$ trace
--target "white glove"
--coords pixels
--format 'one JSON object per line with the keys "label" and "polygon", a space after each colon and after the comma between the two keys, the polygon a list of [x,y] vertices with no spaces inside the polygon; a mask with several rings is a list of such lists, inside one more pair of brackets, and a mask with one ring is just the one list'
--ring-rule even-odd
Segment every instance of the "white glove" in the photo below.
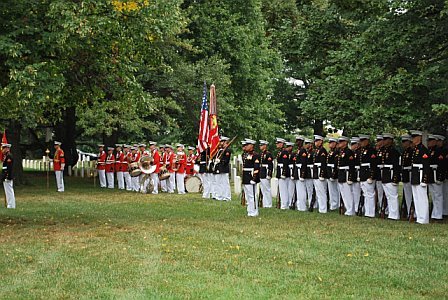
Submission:
{"label": "white glove", "polygon": [[335,179],[331,178],[328,179],[333,182],[335,181]]}
{"label": "white glove", "polygon": [[352,185],[353,183],[353,181],[347,181],[347,184]]}
{"label": "white glove", "polygon": [[216,170],[216,173],[219,174],[220,173],[219,170]]}
{"label": "white glove", "polygon": [[321,181],[324,181],[326,179],[323,177],[319,177],[320,182]]}
{"label": "white glove", "polygon": [[393,186],[398,186],[398,184],[393,182],[392,183]]}
{"label": "white glove", "polygon": [[61,171],[63,171],[65,167],[65,164],[61,164]]}
{"label": "white glove", "polygon": [[437,181],[436,179],[435,183],[439,185],[443,183],[441,181]]}
{"label": "white glove", "polygon": [[368,184],[372,184],[373,182],[374,181],[370,178],[369,178],[366,180]]}
{"label": "white glove", "polygon": [[270,176],[266,176],[266,179],[269,180],[272,178]]}
{"label": "white glove", "polygon": [[256,183],[256,182],[252,180],[251,179],[250,184],[255,185]]}
{"label": "white glove", "polygon": [[301,180],[302,182],[306,180],[304,178],[300,178],[300,182]]}
{"label": "white glove", "polygon": [[359,183],[361,181],[359,177],[358,176],[357,180]]}
{"label": "white glove", "polygon": [[285,179],[286,177],[287,176],[281,175],[281,179]]}
{"label": "white glove", "polygon": [[292,175],[291,178],[293,181],[295,179]]}
{"label": "white glove", "polygon": [[215,159],[214,163],[215,161],[215,164],[219,164],[220,163],[220,159],[216,158],[218,159]]}
{"label": "white glove", "polygon": [[426,183],[422,182],[419,184],[423,187],[426,187],[428,185]]}

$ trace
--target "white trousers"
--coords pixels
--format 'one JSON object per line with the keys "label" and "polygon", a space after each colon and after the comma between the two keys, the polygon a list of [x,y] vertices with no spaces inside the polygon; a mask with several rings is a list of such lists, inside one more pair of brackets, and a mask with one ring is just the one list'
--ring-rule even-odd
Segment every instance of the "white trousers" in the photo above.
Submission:
{"label": "white trousers", "polygon": [[105,170],[96,170],[98,171],[98,175],[101,189],[102,188],[106,188],[107,187],[106,176]]}
{"label": "white trousers", "polygon": [[202,181],[203,191],[202,199],[203,198],[209,199],[210,197],[210,182],[211,178],[210,178],[212,174],[208,173],[201,173],[203,174],[199,174]]}
{"label": "white trousers", "polygon": [[131,177],[129,172],[123,172],[125,184],[126,186],[126,190],[128,191],[132,191],[132,184]]}
{"label": "white trousers", "polygon": [[446,179],[443,184],[443,192],[444,196],[443,209],[443,215],[448,215],[448,179]]}
{"label": "white trousers", "polygon": [[158,194],[159,176],[158,175],[160,174],[156,173],[152,173],[151,172],[150,177],[153,182],[153,192],[151,193],[155,194]]}
{"label": "white trousers", "polygon": [[427,194],[427,187],[423,187],[420,185],[412,185],[412,189],[413,197],[414,201],[415,211],[417,218],[416,222],[422,224],[428,224],[429,222],[429,206]]}
{"label": "white trousers", "polygon": [[176,188],[176,184],[175,180],[176,174],[175,172],[170,172],[170,176],[167,180],[167,187],[168,193],[174,193],[174,191]]}
{"label": "white trousers", "polygon": [[271,184],[271,180],[269,179],[263,178],[265,179],[260,179],[260,190],[261,188],[263,207],[266,208],[270,208],[272,207],[272,203]]}
{"label": "white trousers", "polygon": [[296,205],[296,209],[299,211],[306,211],[307,209],[307,203],[306,205],[307,198],[307,194],[306,185],[305,181],[297,180],[293,180],[293,184],[295,185],[297,200]]}
{"label": "white trousers", "polygon": [[13,186],[13,180],[7,180],[3,181],[3,185],[5,193],[7,205],[7,208],[11,208],[15,209],[16,208],[15,197]]}
{"label": "white trousers", "polygon": [[227,173],[223,173],[221,174],[216,174],[215,177],[216,182],[215,189],[215,195],[217,200],[231,201],[231,190],[229,178],[229,174]]}
{"label": "white trousers", "polygon": [[255,185],[249,184],[244,184],[243,187],[246,199],[247,207],[247,215],[251,217],[255,217],[258,216],[258,201],[256,201],[255,196]]}
{"label": "white trousers", "polygon": [[[314,184],[313,186],[313,179],[305,179],[306,188],[307,192],[307,198],[308,206],[310,206],[312,200]],[[317,206],[317,200],[316,203],[314,207],[315,209]]]}
{"label": "white trousers", "polygon": [[126,188],[124,186],[124,176],[123,172],[119,171],[121,172],[116,172],[117,181],[118,187],[118,189],[122,189]]}
{"label": "white trousers", "polygon": [[112,172],[106,172],[106,176],[108,185],[107,187],[113,189],[114,187],[114,173]]}
{"label": "white trousers", "polygon": [[354,209],[354,202],[352,190],[351,185],[345,182],[346,183],[338,183],[340,191],[344,204],[346,210],[345,215],[351,216],[355,214]]}
{"label": "white trousers", "polygon": [[364,195],[364,204],[365,214],[363,214],[367,217],[371,217],[371,218],[375,217],[375,186],[376,184],[374,180],[371,184],[366,181],[362,181],[360,185]]}
{"label": "white trousers", "polygon": [[133,176],[135,177],[131,177],[132,187],[132,191],[137,192],[140,190],[140,177],[138,176]]}
{"label": "white trousers", "polygon": [[354,182],[352,185],[352,190],[354,202],[354,211],[356,215],[357,210],[358,212],[359,204],[360,200],[361,192],[360,182]]}
{"label": "white trousers", "polygon": [[283,209],[288,209],[289,207],[290,200],[289,197],[290,197],[289,190],[289,182],[288,178],[280,178],[278,182],[279,182],[279,187],[278,185],[281,203],[280,208]]}
{"label": "white trousers", "polygon": [[60,192],[64,192],[64,184],[63,175],[63,171],[55,171],[56,182],[57,186],[57,191]]}
{"label": "white trousers", "polygon": [[329,179],[327,181],[329,193],[330,201],[330,210],[334,210],[338,209],[339,205],[339,196],[340,198],[339,188],[337,180],[333,180],[333,181]]}
{"label": "white trousers", "polygon": [[176,173],[176,182],[178,194],[185,194],[185,173]]}
{"label": "white trousers", "polygon": [[398,185],[393,185],[393,183],[385,183],[387,184],[382,184],[384,192],[386,196],[387,201],[388,213],[389,211],[388,218],[390,219],[399,220],[400,218],[399,211],[398,190]]}
{"label": "white trousers", "polygon": [[403,183],[403,194],[405,198],[406,202],[407,210],[407,216],[409,217],[410,208],[412,200],[412,187],[410,182],[406,182],[408,183]]}
{"label": "white trousers", "polygon": [[208,174],[209,182],[209,186],[211,197],[214,199],[216,199],[217,186],[216,181],[216,174],[212,174],[210,173]]}
{"label": "white trousers", "polygon": [[431,214],[431,218],[436,219],[443,219],[443,185],[434,183],[435,184],[429,184],[429,190],[431,194],[433,206],[433,209]]}
{"label": "white trousers", "polygon": [[314,185],[316,192],[316,202],[318,203],[319,213],[327,213],[327,184],[326,179],[322,180],[318,179],[314,179]]}
{"label": "white trousers", "polygon": [[167,183],[169,179],[164,179],[166,180],[161,180],[160,182],[161,190],[162,192],[166,192],[168,191],[167,188]]}
{"label": "white trousers", "polygon": [[146,194],[148,191],[148,187],[150,183],[151,177],[150,179],[150,175],[141,173],[139,176],[139,186],[140,192]]}

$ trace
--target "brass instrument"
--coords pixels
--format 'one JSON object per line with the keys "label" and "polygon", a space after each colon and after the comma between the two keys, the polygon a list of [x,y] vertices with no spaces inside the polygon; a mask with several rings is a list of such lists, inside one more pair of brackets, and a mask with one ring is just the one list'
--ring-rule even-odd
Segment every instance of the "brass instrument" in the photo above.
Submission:
{"label": "brass instrument", "polygon": [[155,172],[154,171],[156,170],[156,165],[154,165],[154,160],[151,154],[148,156],[144,156],[140,159],[139,163],[139,167],[142,173],[146,174],[150,174]]}

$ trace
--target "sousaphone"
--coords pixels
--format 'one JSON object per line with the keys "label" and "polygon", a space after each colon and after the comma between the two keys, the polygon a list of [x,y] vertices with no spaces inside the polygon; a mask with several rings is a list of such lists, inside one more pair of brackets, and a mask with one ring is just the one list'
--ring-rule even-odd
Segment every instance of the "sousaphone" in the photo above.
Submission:
{"label": "sousaphone", "polygon": [[151,157],[153,156],[145,156],[140,159],[139,164],[140,169],[143,174],[150,174],[155,172],[157,166],[155,165],[154,164],[154,159]]}

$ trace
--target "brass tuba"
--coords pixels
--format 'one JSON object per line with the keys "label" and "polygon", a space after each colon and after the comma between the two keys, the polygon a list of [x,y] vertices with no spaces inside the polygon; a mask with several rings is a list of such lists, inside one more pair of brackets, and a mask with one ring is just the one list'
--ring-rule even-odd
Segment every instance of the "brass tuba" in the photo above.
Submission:
{"label": "brass tuba", "polygon": [[140,158],[139,163],[139,167],[142,173],[146,174],[150,174],[154,172],[156,169],[156,165],[154,165],[154,160],[151,154],[148,156],[144,156]]}

